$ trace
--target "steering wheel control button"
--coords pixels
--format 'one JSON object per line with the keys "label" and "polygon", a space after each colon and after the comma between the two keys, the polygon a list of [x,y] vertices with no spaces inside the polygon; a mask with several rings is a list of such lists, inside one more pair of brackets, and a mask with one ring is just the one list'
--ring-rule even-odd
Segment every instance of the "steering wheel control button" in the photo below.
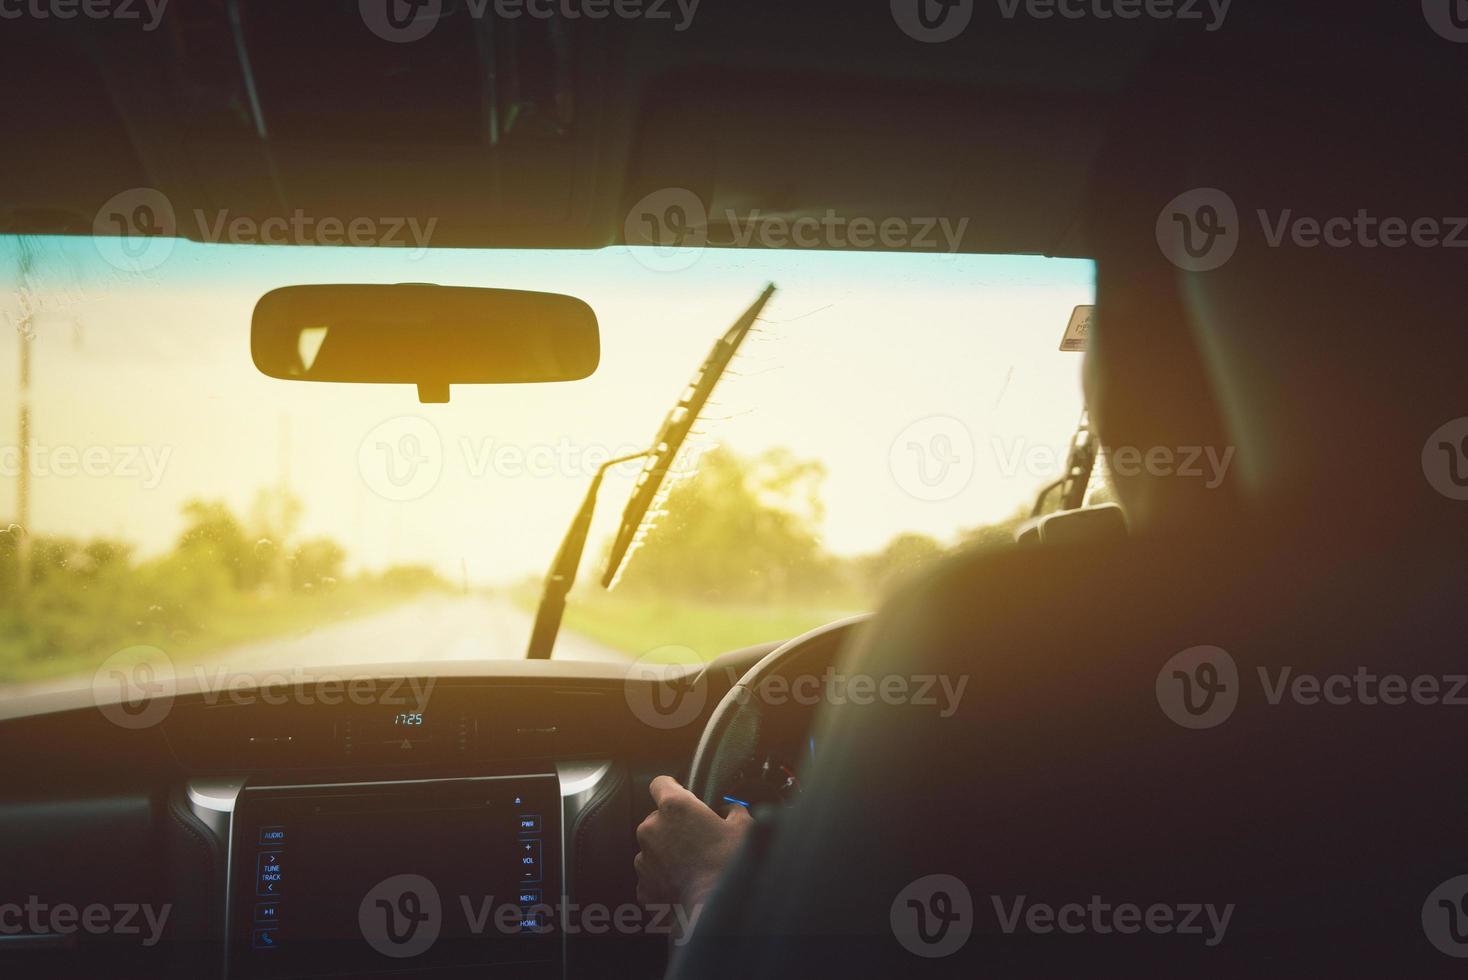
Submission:
{"label": "steering wheel control button", "polygon": [[523,884],[537,883],[541,882],[542,854],[542,842],[539,838],[520,841],[520,860],[519,881]]}
{"label": "steering wheel control button", "polygon": [[518,829],[520,834],[540,833],[542,829],[542,819],[540,815],[528,814],[518,818]]}
{"label": "steering wheel control button", "polygon": [[267,901],[256,903],[254,910],[254,920],[255,924],[272,925],[279,921],[280,907],[280,902]]}
{"label": "steering wheel control button", "polygon": [[972,897],[965,883],[952,875],[934,874],[913,881],[898,894],[890,907],[890,924],[897,941],[912,954],[925,958],[941,958],[957,952],[967,943],[974,927],[974,913]]}
{"label": "steering wheel control button", "polygon": [[278,948],[279,942],[278,935],[279,929],[273,928],[258,928],[253,931],[252,948],[256,950],[270,950]]}
{"label": "steering wheel control button", "polygon": [[280,826],[266,826],[261,828],[259,838],[259,844],[265,846],[277,846],[284,843],[286,838],[285,829]]}
{"label": "steering wheel control button", "polygon": [[267,897],[275,896],[282,893],[283,876],[282,865],[282,853],[277,850],[260,852],[257,859],[257,895]]}

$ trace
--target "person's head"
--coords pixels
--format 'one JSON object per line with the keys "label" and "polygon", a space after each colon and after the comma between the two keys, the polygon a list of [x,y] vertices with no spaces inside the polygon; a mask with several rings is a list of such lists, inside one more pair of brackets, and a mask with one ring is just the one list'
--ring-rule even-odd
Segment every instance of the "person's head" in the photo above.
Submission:
{"label": "person's head", "polygon": [[[1458,250],[1441,241],[1468,204],[1457,177],[1467,157],[1444,152],[1460,142],[1462,74],[1451,70],[1451,47],[1426,31],[1424,44],[1383,31],[1378,50],[1366,51],[1345,31],[1339,41],[1277,24],[1180,46],[1142,76],[1123,108],[1095,170],[1087,227],[1098,261],[1097,318],[1086,375],[1092,418],[1106,447],[1208,445],[1230,456],[1231,493],[1202,491],[1198,481],[1149,471],[1116,478],[1117,492],[1135,526],[1154,527],[1205,520],[1232,501],[1321,521],[1397,521],[1435,494],[1421,467],[1424,442],[1443,422],[1468,413],[1468,389],[1460,366],[1468,362],[1468,228]],[[1201,217],[1211,218],[1217,241],[1197,270],[1170,248],[1167,231],[1187,225],[1203,245]],[[1381,241],[1385,219],[1407,232],[1404,245]]]}

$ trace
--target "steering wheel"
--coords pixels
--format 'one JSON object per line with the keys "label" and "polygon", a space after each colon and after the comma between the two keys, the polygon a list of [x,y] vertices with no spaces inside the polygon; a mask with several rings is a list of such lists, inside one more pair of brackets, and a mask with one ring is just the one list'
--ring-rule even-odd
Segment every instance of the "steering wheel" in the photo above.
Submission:
{"label": "steering wheel", "polygon": [[758,761],[757,754],[771,712],[791,707],[788,693],[781,704],[770,704],[766,689],[770,678],[779,676],[788,681],[810,672],[819,675],[835,662],[842,644],[871,617],[868,613],[824,625],[783,643],[750,668],[717,704],[701,735],[690,764],[688,789],[709,807],[717,810],[741,773],[750,763]]}

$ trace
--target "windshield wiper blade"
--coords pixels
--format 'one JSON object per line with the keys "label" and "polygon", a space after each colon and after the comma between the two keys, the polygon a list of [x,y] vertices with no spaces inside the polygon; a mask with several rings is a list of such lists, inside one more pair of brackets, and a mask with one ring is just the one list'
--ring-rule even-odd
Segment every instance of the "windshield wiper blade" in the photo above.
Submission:
{"label": "windshield wiper blade", "polygon": [[549,570],[541,596],[527,654],[527,659],[549,659],[563,618],[567,595],[573,586],[590,529],[597,495],[606,472],[613,466],[644,457],[650,457],[639,478],[624,513],[601,584],[609,589],[619,572],[645,516],[678,453],[717,384],[777,288],[770,283],[755,302],[716,343],[693,380],[665,420],[651,449],[609,461],[599,468]]}
{"label": "windshield wiper blade", "polygon": [[771,282],[755,302],[715,344],[693,380],[665,420],[649,452],[649,459],[640,475],[626,508],[601,580],[602,588],[610,588],[615,581],[638,531],[683,444],[706,405],[715,387],[765,307],[776,291],[776,286]]}

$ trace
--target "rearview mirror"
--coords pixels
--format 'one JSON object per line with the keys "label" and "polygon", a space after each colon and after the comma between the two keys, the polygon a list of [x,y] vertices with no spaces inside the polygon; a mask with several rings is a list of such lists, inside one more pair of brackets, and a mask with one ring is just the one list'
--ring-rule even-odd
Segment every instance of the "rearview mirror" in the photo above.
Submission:
{"label": "rearview mirror", "polygon": [[578,298],[548,293],[424,284],[366,285],[293,285],[273,290],[258,300],[252,319],[251,346],[255,366],[267,376],[285,380],[417,385],[421,402],[447,402],[451,384],[503,384],[571,381],[590,377],[600,362],[598,321],[590,307]]}

